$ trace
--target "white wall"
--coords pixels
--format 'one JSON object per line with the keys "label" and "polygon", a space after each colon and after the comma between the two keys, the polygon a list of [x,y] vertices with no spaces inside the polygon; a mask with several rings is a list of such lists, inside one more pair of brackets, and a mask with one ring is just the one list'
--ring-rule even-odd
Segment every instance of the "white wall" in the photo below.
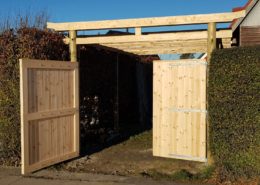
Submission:
{"label": "white wall", "polygon": [[253,9],[247,16],[242,23],[241,26],[260,26],[260,1],[258,1]]}

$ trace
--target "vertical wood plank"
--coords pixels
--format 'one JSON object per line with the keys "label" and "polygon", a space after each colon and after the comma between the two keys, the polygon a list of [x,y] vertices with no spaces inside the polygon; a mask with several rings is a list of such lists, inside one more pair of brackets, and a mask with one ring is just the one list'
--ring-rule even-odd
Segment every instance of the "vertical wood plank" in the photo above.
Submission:
{"label": "vertical wood plank", "polygon": [[[179,68],[178,67],[174,67],[175,70],[172,72],[174,73],[173,77],[174,89],[173,87],[174,95],[174,103],[173,103],[171,108],[177,108],[178,106],[179,99],[178,96],[179,87],[178,86],[179,82],[178,81]],[[177,136],[179,127],[178,123],[178,119],[179,115],[177,112],[172,111],[174,117],[173,120],[173,130],[174,128],[173,133],[174,134],[173,141],[173,154],[177,154],[177,149],[178,143]]]}
{"label": "vertical wood plank", "polygon": [[154,62],[153,65],[153,155],[155,156],[159,156],[159,142],[158,144],[159,139],[158,136],[159,138],[158,132],[159,128],[158,127],[158,123],[160,122],[158,112],[158,105],[159,100],[158,95],[159,97],[158,86],[159,75],[158,72],[158,67],[157,62]]}
{"label": "vertical wood plank", "polygon": [[[154,96],[153,103],[153,111],[154,115],[153,120],[153,135],[154,143],[156,148],[152,149],[157,156],[199,161],[206,161],[205,148],[205,107],[205,78],[206,74],[204,62],[203,60],[187,60],[185,61],[159,62],[154,62],[154,73],[153,92]],[[160,71],[160,75],[157,75],[158,71]],[[164,67],[168,65],[168,69]]]}
{"label": "vertical wood plank", "polygon": [[135,30],[135,35],[142,35],[142,28],[140,27],[136,27]]}
{"label": "vertical wood plank", "polygon": [[21,122],[21,150],[22,174],[28,173],[27,172],[27,166],[29,166],[29,149],[28,126],[28,122],[25,115],[29,114],[28,113],[28,69],[24,64],[23,58],[19,60],[20,68],[20,102]]}
{"label": "vertical wood plank", "polygon": [[[192,72],[195,67],[189,67],[187,70],[187,79],[188,83],[187,88],[187,108],[191,110],[192,110],[192,80],[193,82]],[[186,130],[187,136],[187,151],[188,155],[192,155],[192,122],[191,118],[193,113],[191,112],[187,112],[186,116],[187,116],[187,132]]]}
{"label": "vertical wood plank", "polygon": [[[71,63],[71,67],[68,67],[68,63],[48,61],[45,62],[37,60],[38,64],[32,63],[33,60],[25,59],[20,59],[20,80],[21,112],[21,122],[22,174],[25,174],[42,168],[55,163],[75,157],[79,155],[79,140],[77,141],[79,137],[79,115],[78,111],[79,106],[78,97],[78,72],[77,63]],[[34,118],[32,121],[32,114],[44,114],[44,112],[48,112],[48,114],[57,114],[57,111],[69,108],[77,109],[74,114],[68,113],[68,115],[54,117],[38,118]]]}
{"label": "vertical wood plank", "polygon": [[[200,99],[201,104],[200,106],[202,111],[207,109],[206,104],[207,104],[206,99],[207,98],[206,93],[206,88],[207,84],[206,79],[207,73],[207,69],[206,65],[202,65],[201,67],[200,65],[200,73],[201,81],[200,79],[201,96],[200,94],[201,100]],[[203,133],[207,133],[206,121],[206,113],[201,113],[201,120],[200,127],[201,131],[200,136],[201,143],[200,150],[200,156],[202,156],[206,154],[207,147],[206,146],[206,140],[207,134],[206,135]]]}
{"label": "vertical wood plank", "polygon": [[[79,130],[79,110],[77,110],[74,116],[73,132],[74,142],[73,144],[74,148],[74,152],[75,150],[78,154],[79,152],[79,141],[80,137]],[[78,68],[75,68],[74,71],[73,75],[74,79],[73,84],[73,94],[74,104],[74,108],[79,109],[79,73]]]}
{"label": "vertical wood plank", "polygon": [[[196,127],[195,129],[196,124],[195,119],[196,121],[196,113],[191,113],[191,154],[192,156],[196,156]],[[196,92],[197,92],[195,88],[196,76],[196,69],[192,67],[191,78],[191,109],[195,109],[196,108],[197,98],[198,96]]]}

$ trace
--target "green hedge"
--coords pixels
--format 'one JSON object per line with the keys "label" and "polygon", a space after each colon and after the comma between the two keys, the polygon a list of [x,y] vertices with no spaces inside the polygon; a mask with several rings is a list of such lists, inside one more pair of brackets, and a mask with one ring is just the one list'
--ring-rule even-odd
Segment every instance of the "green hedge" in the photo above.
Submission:
{"label": "green hedge", "polygon": [[0,164],[13,165],[20,165],[20,110],[19,87],[19,58],[45,59],[62,60],[68,59],[68,47],[63,43],[63,39],[62,35],[45,30],[41,30],[34,28],[27,28],[23,28],[8,30],[0,33]]}
{"label": "green hedge", "polygon": [[260,175],[260,91],[260,46],[256,47],[246,47],[218,50],[214,51],[211,61],[209,77],[209,109],[210,131],[210,146],[215,162],[215,163],[219,170],[219,174],[221,178],[226,179],[241,177],[251,177]]}

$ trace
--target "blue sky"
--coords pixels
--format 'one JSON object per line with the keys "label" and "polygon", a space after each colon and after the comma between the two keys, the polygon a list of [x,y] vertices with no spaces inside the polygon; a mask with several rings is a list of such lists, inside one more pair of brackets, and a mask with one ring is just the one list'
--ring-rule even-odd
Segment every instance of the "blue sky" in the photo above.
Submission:
{"label": "blue sky", "polygon": [[[37,14],[37,12],[46,11],[50,17],[49,22],[67,22],[84,21],[107,20],[115,19],[138,18],[150,17],[183,15],[211,13],[230,12],[234,7],[243,6],[248,0],[159,0],[87,0],[16,0],[1,0],[0,13],[0,21],[9,17],[13,18],[18,14]],[[143,31],[150,31],[171,30],[171,27],[163,28],[151,28],[143,29]],[[162,55],[160,59],[170,59],[178,57],[174,55]],[[185,27],[185,29],[203,28],[204,26],[199,25],[197,26]],[[88,34],[97,34],[97,30],[92,32],[88,32]],[[179,29],[183,29],[182,25],[181,27],[174,27],[175,30]],[[218,25],[218,27],[225,27],[228,25]],[[104,31],[98,32],[103,34]]]}
{"label": "blue sky", "polygon": [[50,16],[50,21],[55,22],[83,21],[115,19],[144,17],[167,16],[180,15],[225,12],[231,11],[233,7],[244,5],[248,0],[159,0],[89,0],[20,0],[2,0],[0,8],[0,17],[14,16],[18,13],[32,12],[31,13],[42,11],[42,10],[47,11]]}

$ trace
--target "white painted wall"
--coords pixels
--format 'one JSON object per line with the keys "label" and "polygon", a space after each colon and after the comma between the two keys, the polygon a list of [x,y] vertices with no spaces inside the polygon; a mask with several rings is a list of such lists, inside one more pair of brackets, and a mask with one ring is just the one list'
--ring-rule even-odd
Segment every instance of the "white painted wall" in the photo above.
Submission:
{"label": "white painted wall", "polygon": [[258,0],[258,1],[255,6],[247,16],[242,23],[241,26],[260,26],[260,1]]}

